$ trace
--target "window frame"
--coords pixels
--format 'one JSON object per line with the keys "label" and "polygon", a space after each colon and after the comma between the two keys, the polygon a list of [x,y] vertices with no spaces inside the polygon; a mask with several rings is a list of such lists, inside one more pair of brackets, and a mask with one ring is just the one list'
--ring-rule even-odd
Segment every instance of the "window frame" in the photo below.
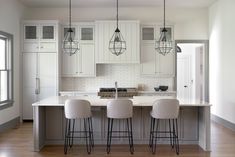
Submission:
{"label": "window frame", "polygon": [[13,44],[14,40],[13,39],[13,35],[2,31],[0,31],[0,39],[1,39],[6,41],[5,48],[5,62],[6,66],[5,70],[0,70],[2,71],[6,71],[7,73],[7,100],[1,101],[0,102],[0,110],[2,110],[10,107],[13,106],[14,100],[13,101],[14,95],[13,96],[14,83],[14,79],[13,74],[14,76],[13,69],[14,69],[13,66],[14,66],[13,63]]}

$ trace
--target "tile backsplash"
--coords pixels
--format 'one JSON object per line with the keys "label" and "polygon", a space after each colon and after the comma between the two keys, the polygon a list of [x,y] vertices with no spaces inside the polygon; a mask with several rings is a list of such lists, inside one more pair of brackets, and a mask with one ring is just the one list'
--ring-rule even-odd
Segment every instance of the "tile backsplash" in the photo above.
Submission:
{"label": "tile backsplash", "polygon": [[73,78],[62,78],[61,87],[63,91],[68,90],[77,90],[90,91],[99,90],[100,87],[114,87],[114,82],[117,81],[118,83],[118,87],[135,87],[141,90],[149,91],[150,90],[154,90],[153,88],[160,85],[168,85],[169,87],[169,91],[173,90],[174,80],[174,78],[163,78],[149,77],[145,77],[140,75],[140,65],[138,64],[125,64],[121,65],[113,64],[98,64],[96,67],[96,77],[88,78],[77,77]]}

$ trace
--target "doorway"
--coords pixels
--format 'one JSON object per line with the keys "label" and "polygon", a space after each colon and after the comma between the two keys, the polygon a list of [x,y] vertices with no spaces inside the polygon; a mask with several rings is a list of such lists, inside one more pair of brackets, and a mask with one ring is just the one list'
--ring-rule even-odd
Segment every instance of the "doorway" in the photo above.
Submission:
{"label": "doorway", "polygon": [[200,40],[189,40],[191,41],[185,40],[176,40],[176,67],[177,75],[175,83],[176,83],[177,97],[177,98],[182,100],[182,99],[186,102],[190,102],[195,100],[198,101],[209,101],[209,60],[208,41]]}

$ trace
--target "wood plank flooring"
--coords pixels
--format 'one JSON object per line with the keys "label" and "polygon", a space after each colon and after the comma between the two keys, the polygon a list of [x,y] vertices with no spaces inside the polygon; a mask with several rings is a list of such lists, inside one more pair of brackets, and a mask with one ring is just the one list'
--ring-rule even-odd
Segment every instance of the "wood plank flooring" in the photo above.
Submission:
{"label": "wood plank flooring", "polygon": [[[32,127],[32,123],[24,123],[14,129],[12,129],[0,134],[0,157],[66,157],[114,157],[121,157],[119,156],[128,157],[176,157],[174,150],[171,150],[170,146],[166,145],[158,145],[156,154],[152,155],[149,150],[147,145],[135,145],[135,151],[134,155],[131,155],[127,146],[125,145],[114,145],[111,150],[111,152],[108,156],[105,151],[105,146],[96,146],[91,154],[92,155],[88,155],[84,146],[76,146],[69,150],[68,154],[66,155],[63,154],[63,146],[48,146],[44,148],[41,152],[33,152],[33,142]],[[204,152],[199,146],[195,145],[180,145],[180,153],[179,157],[235,157],[235,132],[225,128],[218,124],[212,121],[212,134],[211,138],[212,150],[211,152]]]}

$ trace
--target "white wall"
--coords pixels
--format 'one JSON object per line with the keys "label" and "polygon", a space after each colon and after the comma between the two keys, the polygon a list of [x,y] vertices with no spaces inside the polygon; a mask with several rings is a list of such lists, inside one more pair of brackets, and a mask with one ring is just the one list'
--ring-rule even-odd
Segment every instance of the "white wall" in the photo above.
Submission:
{"label": "white wall", "polygon": [[19,42],[20,36],[20,20],[23,13],[23,6],[16,0],[0,0],[0,30],[3,31],[7,32],[14,35],[14,63],[14,104],[12,107],[2,110],[0,110],[0,125],[19,116],[20,116],[20,110],[21,112],[20,105],[20,88],[19,90],[20,84],[20,76],[19,78],[20,72],[20,58],[20,40]]}
{"label": "white wall", "polygon": [[[175,39],[208,39],[208,9],[206,8],[197,9],[189,8],[170,8],[166,7],[166,19],[169,23],[174,24],[175,28]],[[163,8],[161,7],[155,8],[157,7],[144,7],[140,8],[132,7],[130,8],[120,8],[119,12],[121,20],[140,20],[142,23],[147,22],[161,22],[163,19]],[[73,8],[72,13],[72,21],[84,21],[105,20],[112,20],[116,18],[116,8]],[[28,8],[25,15],[25,19],[56,19],[67,22],[68,20],[68,8]]]}
{"label": "white wall", "polygon": [[234,60],[235,58],[235,51],[234,47],[235,41],[235,30],[234,32],[235,25],[235,21],[233,17],[235,14],[235,0],[219,0],[209,8],[209,27],[210,49],[210,100],[213,105],[212,109],[212,113],[222,118],[235,124],[235,74],[234,70],[235,64]]}

